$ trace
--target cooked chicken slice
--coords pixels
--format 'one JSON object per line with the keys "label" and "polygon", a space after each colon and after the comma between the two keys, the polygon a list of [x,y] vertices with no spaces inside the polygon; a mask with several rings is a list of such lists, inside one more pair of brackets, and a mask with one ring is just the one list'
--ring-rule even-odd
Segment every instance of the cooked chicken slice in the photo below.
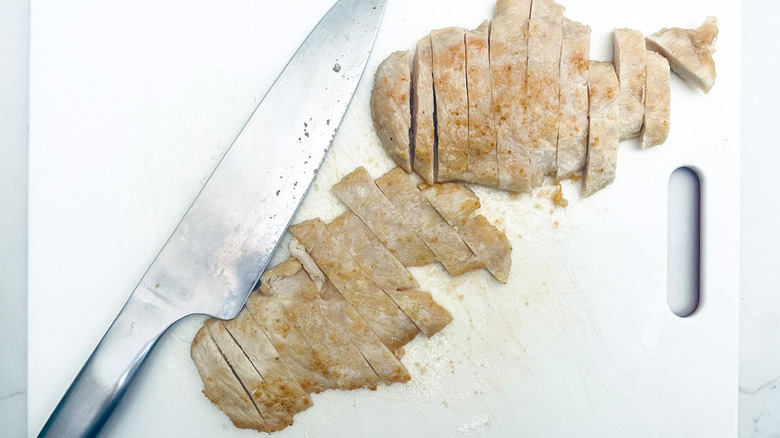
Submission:
{"label": "cooked chicken slice", "polygon": [[438,141],[438,168],[437,181],[459,180],[468,170],[468,101],[467,90],[465,33],[463,29],[451,27],[432,31],[430,35],[432,44],[432,65]]}
{"label": "cooked chicken slice", "polygon": [[255,389],[255,399],[270,431],[279,430],[293,423],[293,415],[306,409],[312,405],[310,397],[298,383],[268,339],[247,309],[244,308],[235,319],[222,323],[254,367],[260,373],[263,383]]}
{"label": "cooked chicken slice", "polygon": [[618,99],[620,123],[620,140],[636,137],[640,132],[644,117],[644,94],[646,81],[647,59],[647,53],[642,32],[629,29],[613,29],[613,64],[619,82],[620,90]]}
{"label": "cooked chicken slice", "polygon": [[333,186],[332,190],[368,227],[404,266],[422,266],[435,262],[435,256],[427,247],[400,213],[378,188],[364,167],[360,167]]}
{"label": "cooked chicken slice", "polygon": [[451,275],[457,276],[472,270],[483,268],[484,264],[480,261],[458,235],[456,231],[446,222],[404,172],[399,168],[395,168],[376,180],[376,184],[413,227],[417,233]]}
{"label": "cooked chicken slice", "polygon": [[404,290],[402,291],[386,291],[389,296],[401,307],[406,315],[410,317],[426,337],[430,337],[437,333],[453,320],[449,312],[434,301],[430,293],[424,291],[414,290]]}
{"label": "cooked chicken slice", "polygon": [[562,179],[566,178],[581,170],[585,165],[587,150],[588,112],[588,93],[587,88],[589,65],[591,29],[587,26],[572,21],[564,17],[562,21],[562,40],[560,74],[560,118],[558,138],[557,161],[557,178]]}
{"label": "cooked chicken slice", "polygon": [[436,142],[434,124],[434,103],[431,36],[427,35],[418,41],[413,62],[412,75],[412,124],[414,155],[414,169],[427,183],[434,183],[436,179],[434,170],[435,166],[435,146]]}
{"label": "cooked chicken slice", "polygon": [[443,218],[454,227],[471,217],[474,212],[481,206],[479,198],[476,195],[468,186],[458,183],[433,184],[435,185],[420,184],[418,187]]}
{"label": "cooked chicken slice", "polygon": [[328,369],[329,374],[334,378],[340,388],[349,390],[366,387],[376,389],[379,378],[343,329],[339,324],[332,322],[322,310],[324,303],[321,299],[310,301],[297,301],[288,305],[288,318],[293,321],[318,355],[319,359]]}
{"label": "cooked chicken slice", "polygon": [[505,234],[492,225],[485,217],[474,213],[479,206],[479,201],[475,194],[464,184],[434,184],[424,188],[423,193],[426,197],[450,225],[454,227],[462,239],[484,264],[488,270],[495,278],[503,283],[507,282],[511,266],[511,252],[512,248]]}
{"label": "cooked chicken slice", "polygon": [[310,393],[318,393],[328,389],[338,387],[336,381],[330,376],[326,367],[303,335],[293,323],[288,320],[284,307],[278,298],[258,293],[251,293],[246,306],[271,343],[303,389]]}
{"label": "cooked chicken slice", "polygon": [[380,64],[375,75],[374,86],[371,97],[371,107],[374,125],[383,146],[389,155],[407,172],[411,172],[410,149],[410,139],[409,134],[411,126],[410,94],[411,90],[410,51],[399,52],[393,53]]}
{"label": "cooked chicken slice", "polygon": [[543,181],[543,174],[532,165],[526,138],[524,125],[527,115],[527,69],[528,53],[527,34],[531,8],[531,0],[507,0],[498,2],[496,9],[496,16],[491,23],[489,40],[494,118],[497,135],[497,155],[499,174],[499,188],[519,192],[524,192],[541,185]]}
{"label": "cooked chicken slice", "polygon": [[336,240],[346,249],[364,270],[370,274],[374,282],[382,289],[402,289],[419,287],[418,283],[411,274],[389,251],[360,219],[353,212],[348,211],[327,224],[328,229]]}
{"label": "cooked chicken slice", "polygon": [[644,123],[641,134],[642,149],[665,143],[668,136],[670,127],[670,67],[668,61],[663,56],[651,51],[647,55],[647,79],[645,97]]}
{"label": "cooked chicken slice", "polygon": [[291,258],[284,262],[264,272],[260,280],[260,291],[265,294],[287,300],[312,300],[318,298],[319,294],[317,288],[302,267],[301,263],[297,259]]}
{"label": "cooked chicken slice", "polygon": [[715,17],[709,16],[698,29],[684,29],[678,28],[664,29],[646,38],[647,48],[661,54],[668,59],[672,70],[681,78],[708,93],[714,84],[716,73],[715,65],[712,57],[715,51],[714,43],[718,33],[717,21]]}
{"label": "cooked chicken slice", "polygon": [[393,301],[371,280],[370,276],[354,259],[342,245],[341,246],[318,218],[291,226],[290,231],[303,245],[328,278],[345,298],[358,312],[387,347],[394,353],[417,335],[418,329]]}
{"label": "cooked chicken slice", "polygon": [[191,356],[204,384],[203,394],[222,410],[238,428],[249,428],[261,431],[267,431],[266,423],[246,389],[238,379],[204,326],[197,333],[191,345]]}
{"label": "cooked chicken slice", "polygon": [[559,120],[560,69],[563,7],[552,0],[533,0],[528,31],[528,51],[527,82],[529,115],[526,127],[529,144],[532,148],[532,161],[542,174],[555,174],[557,161],[558,126]]}
{"label": "cooked chicken slice", "polygon": [[466,54],[468,105],[468,171],[462,178],[467,181],[497,187],[498,185],[498,167],[496,147],[496,132],[493,117],[492,90],[492,83],[489,54],[489,22],[485,21],[477,29],[466,32]]}
{"label": "cooked chicken slice", "polygon": [[392,352],[382,342],[354,308],[345,300],[332,283],[327,282],[323,290],[323,298],[326,304],[325,309],[331,320],[340,324],[377,374],[385,383],[390,384],[397,382],[406,382],[410,380],[409,373]]}
{"label": "cooked chicken slice", "polygon": [[589,133],[588,154],[583,183],[583,196],[589,196],[610,184],[615,179],[619,139],[619,85],[614,68],[610,63],[591,61],[589,76]]}
{"label": "cooked chicken slice", "polygon": [[209,319],[203,325],[227,362],[231,369],[251,398],[252,402],[263,417],[265,423],[265,427],[262,431],[271,431],[286,427],[293,420],[282,418],[280,423],[278,420],[272,424],[266,419],[264,414],[269,412],[267,408],[262,402],[264,384],[261,376],[244,353],[241,348],[230,335],[220,320],[214,319]]}
{"label": "cooked chicken slice", "polygon": [[[306,252],[302,244],[292,237],[288,246],[291,256],[298,260],[302,267],[306,272],[318,291],[322,291],[323,286],[326,281],[325,275],[322,272],[311,257]],[[261,280],[261,286],[263,284]]]}

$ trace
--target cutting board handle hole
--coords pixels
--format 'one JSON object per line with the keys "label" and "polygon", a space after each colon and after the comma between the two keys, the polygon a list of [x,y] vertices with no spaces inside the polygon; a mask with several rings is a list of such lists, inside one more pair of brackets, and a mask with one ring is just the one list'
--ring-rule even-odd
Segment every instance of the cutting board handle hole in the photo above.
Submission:
{"label": "cutting board handle hole", "polygon": [[667,254],[668,258],[667,297],[669,308],[676,315],[680,317],[687,317],[693,314],[699,306],[700,300],[700,268],[701,256],[700,249],[701,221],[701,185],[699,175],[689,167],[682,167],[675,170],[670,176],[668,190],[668,215]]}

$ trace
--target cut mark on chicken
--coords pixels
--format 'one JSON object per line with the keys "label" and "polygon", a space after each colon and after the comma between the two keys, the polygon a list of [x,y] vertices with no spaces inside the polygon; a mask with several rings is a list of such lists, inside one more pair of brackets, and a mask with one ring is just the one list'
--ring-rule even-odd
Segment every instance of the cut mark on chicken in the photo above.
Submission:
{"label": "cut mark on chicken", "polygon": [[248,388],[256,388],[262,386],[262,379],[241,349],[229,335],[224,327],[219,320],[213,319],[209,319],[204,325],[211,339],[214,343],[235,377],[241,385],[252,404],[257,410],[263,418],[263,431],[268,431],[268,425],[259,404],[254,390]]}
{"label": "cut mark on chicken", "polygon": [[408,221],[423,241],[431,250],[451,275],[457,276],[472,270],[483,268],[484,264],[480,261],[458,235],[456,231],[446,222],[404,172],[397,168],[382,176],[375,181],[379,188]]}
{"label": "cut mark on chicken", "polygon": [[570,20],[564,17],[562,21],[562,39],[560,69],[560,116],[557,151],[557,179],[565,179],[580,171],[585,165],[587,153],[588,113],[588,91],[587,84],[588,80],[591,32],[589,27]]}
{"label": "cut mark on chicken", "polygon": [[401,291],[385,291],[393,300],[415,324],[426,337],[430,338],[444,328],[448,323],[452,321],[452,316],[448,311],[436,303],[429,292],[414,290],[405,290]]}
{"label": "cut mark on chicken", "polygon": [[645,47],[644,36],[640,31],[628,29],[613,29],[613,62],[620,88],[618,100],[620,123],[620,140],[636,137],[639,133],[642,126],[644,113],[644,100],[647,65],[647,51]]}
{"label": "cut mark on chicken", "polygon": [[345,177],[338,183],[333,186],[333,191],[368,227],[404,266],[420,266],[429,264],[435,261],[435,256],[427,247],[400,213],[375,184],[372,178],[364,168],[360,167]]}
{"label": "cut mark on chicken", "polygon": [[312,405],[311,399],[304,389],[299,385],[262,330],[256,323],[248,310],[244,308],[235,319],[221,323],[249,360],[263,380],[263,386],[257,388],[255,394],[263,407],[262,413],[270,431],[279,430],[293,423],[293,416],[297,413],[306,409]]}
{"label": "cut mark on chicken", "polygon": [[611,63],[591,61],[589,75],[589,137],[587,163],[583,180],[583,196],[589,196],[612,183],[615,179],[619,140],[619,85],[614,68]]}
{"label": "cut mark on chicken", "polygon": [[266,423],[245,387],[241,382],[216,344],[209,335],[204,325],[197,333],[191,345],[191,356],[204,383],[204,395],[225,413],[236,427],[254,429],[260,431],[266,430]]}

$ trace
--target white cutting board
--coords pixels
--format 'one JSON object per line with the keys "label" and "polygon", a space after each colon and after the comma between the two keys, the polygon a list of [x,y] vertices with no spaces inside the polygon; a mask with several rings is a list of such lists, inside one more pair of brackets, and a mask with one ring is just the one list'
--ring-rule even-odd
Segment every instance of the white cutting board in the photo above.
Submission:
{"label": "white cutting board", "polygon": [[[651,33],[665,26],[698,27],[706,15],[717,15],[721,32],[717,45],[718,82],[707,96],[672,78],[672,130],[666,145],[641,152],[633,141],[621,144],[617,181],[594,197],[580,200],[572,183],[563,183],[568,208],[555,208],[546,194],[516,196],[479,188],[484,214],[506,230],[514,249],[511,281],[503,287],[482,271],[451,279],[438,266],[413,270],[418,279],[454,317],[452,324],[432,339],[418,339],[409,344],[404,362],[412,375],[411,383],[367,391],[330,391],[314,396],[314,406],[296,417],[296,424],[276,436],[638,436],[723,437],[736,434],[737,409],[739,109],[739,5],[738,1],[660,0],[652,3],[617,0],[562,0],[568,16],[593,28],[592,59],[611,60],[610,30],[625,26]],[[291,54],[332,1],[270,2],[232,0],[223,2],[155,1],[116,2],[35,0],[31,11],[29,251],[29,435],[36,434],[246,119]],[[390,0],[379,38],[360,87],[322,169],[296,220],[319,216],[330,220],[344,209],[328,190],[340,177],[362,164],[376,177],[392,167],[371,128],[368,104],[371,76],[379,62],[393,50],[406,49],[431,29],[454,25],[473,27],[493,15],[493,0]],[[104,430],[105,436],[257,436],[256,432],[236,429],[200,392],[203,386],[189,357],[189,344],[203,318],[194,316],[177,324],[161,341]],[[689,318],[677,318],[667,307],[666,274],[667,182],[671,171],[682,165],[694,166],[703,180],[702,295],[699,310]]]}

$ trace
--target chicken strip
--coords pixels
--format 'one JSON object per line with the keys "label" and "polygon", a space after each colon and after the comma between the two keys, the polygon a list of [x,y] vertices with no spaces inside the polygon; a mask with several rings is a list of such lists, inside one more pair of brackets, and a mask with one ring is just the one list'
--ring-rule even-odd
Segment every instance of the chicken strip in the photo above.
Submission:
{"label": "chicken strip", "polygon": [[412,119],[414,170],[428,183],[436,182],[435,169],[435,157],[436,140],[434,122],[435,113],[432,65],[432,50],[430,34],[418,41],[413,62],[412,77]]}
{"label": "chicken strip", "polygon": [[239,428],[249,428],[261,431],[267,431],[266,423],[248,392],[231,368],[204,326],[197,333],[191,345],[191,356],[204,384],[203,394],[224,412],[235,426]]}
{"label": "chicken strip", "polygon": [[278,298],[258,293],[251,293],[246,305],[255,321],[259,325],[302,388],[308,393],[318,393],[325,390],[338,387],[337,383],[312,347],[300,331],[287,317],[284,307]]}
{"label": "chicken strip", "polygon": [[311,301],[299,301],[287,304],[288,318],[296,325],[318,355],[319,359],[327,368],[329,373],[335,380],[341,389],[351,390],[365,387],[375,389],[380,379],[340,325],[331,321],[323,310],[324,302],[320,299]]}
{"label": "chicken strip", "polygon": [[619,94],[619,83],[614,69],[611,63],[591,61],[589,76],[589,133],[588,154],[583,183],[583,196],[589,196],[612,183],[615,179],[620,130],[618,98]]}
{"label": "chicken strip", "polygon": [[269,431],[279,430],[293,423],[293,415],[306,409],[312,405],[310,397],[298,383],[279,355],[247,309],[245,307],[234,320],[221,322],[264,380],[254,389],[256,402],[266,422]]}
{"label": "chicken strip", "polygon": [[348,211],[327,224],[328,229],[336,240],[345,248],[365,271],[371,274],[372,279],[380,288],[394,290],[420,287],[418,283],[405,267],[388,250],[362,221],[353,212]]}
{"label": "chicken strip", "polygon": [[395,168],[376,180],[376,184],[413,227],[417,233],[451,275],[457,276],[472,270],[483,268],[484,264],[476,258],[474,254],[453,229],[432,206],[410,179],[400,168]]}
{"label": "chicken strip", "polygon": [[678,28],[664,29],[646,38],[647,48],[660,54],[667,58],[673,71],[684,80],[708,93],[714,84],[716,76],[716,70],[713,58],[715,50],[714,43],[718,33],[717,21],[715,17],[709,16],[698,29],[684,29]]}
{"label": "chicken strip", "polygon": [[498,280],[503,283],[507,282],[511,266],[511,254],[512,248],[505,234],[500,231],[483,216],[473,213],[479,206],[479,201],[475,194],[464,184],[434,184],[423,188],[423,193],[442,216],[458,233],[461,238],[484,264],[490,273]]}
{"label": "chicken strip", "polygon": [[271,424],[270,425],[264,414],[269,413],[267,407],[262,402],[264,395],[262,390],[264,385],[261,376],[244,353],[239,346],[227,331],[221,321],[216,319],[209,319],[203,324],[209,335],[216,345],[227,362],[231,369],[251,398],[252,402],[263,417],[265,424],[263,431],[269,432],[273,430],[278,430],[286,426],[286,422]]}
{"label": "chicken strip", "polygon": [[618,99],[620,123],[620,140],[636,137],[640,132],[644,117],[644,97],[646,80],[647,60],[647,53],[642,32],[629,29],[613,29],[613,64],[619,83],[620,90]]}
{"label": "chicken strip", "polygon": [[557,152],[557,179],[564,179],[580,171],[585,165],[587,150],[588,116],[588,91],[587,87],[589,66],[591,28],[570,20],[564,17],[562,21],[562,38],[560,76],[560,115]]}
{"label": "chicken strip", "polygon": [[491,23],[489,40],[493,106],[496,133],[499,188],[519,192],[524,192],[541,185],[543,181],[543,175],[540,170],[532,166],[530,152],[525,140],[525,127],[527,100],[527,70],[528,52],[527,35],[531,9],[531,0],[502,0],[497,3],[496,16]]}
{"label": "chicken strip", "polygon": [[492,80],[490,68],[489,49],[489,22],[485,21],[477,29],[466,32],[466,56],[468,104],[468,170],[463,177],[465,181],[497,187],[498,183],[498,167],[496,147],[496,131],[493,116],[492,89]]}
{"label": "chicken strip", "polygon": [[371,97],[371,108],[375,128],[382,144],[389,156],[393,158],[397,164],[407,172],[411,172],[410,143],[409,133],[411,128],[410,94],[411,90],[410,51],[400,51],[393,53],[380,64],[375,75],[374,86]]}
{"label": "chicken strip", "polygon": [[461,28],[451,27],[432,31],[430,35],[432,44],[432,65],[436,111],[436,122],[438,138],[438,181],[460,180],[468,168],[468,100],[467,91],[465,31]]}
{"label": "chicken strip", "polygon": [[426,337],[430,337],[437,333],[452,321],[452,316],[448,311],[436,303],[429,292],[414,290],[404,290],[402,291],[386,291],[389,296],[398,304],[407,316],[413,321]]}
{"label": "chicken strip", "polygon": [[394,353],[417,335],[418,329],[393,301],[371,280],[370,276],[336,240],[319,218],[290,226],[291,233],[300,241],[317,264],[342,295],[358,312],[387,347]]}
{"label": "chicken strip", "polygon": [[533,0],[528,31],[528,54],[527,77],[528,107],[529,115],[526,127],[528,142],[532,149],[532,163],[544,174],[555,174],[557,163],[557,153],[559,114],[560,71],[563,7],[552,0]]}
{"label": "chicken strip", "polygon": [[644,122],[641,134],[641,140],[642,148],[646,148],[664,143],[668,137],[670,126],[670,66],[668,61],[662,56],[655,52],[650,51],[647,55],[647,79],[645,95],[645,101]]}
{"label": "chicken strip", "polygon": [[327,313],[332,321],[339,323],[343,328],[379,377],[388,385],[397,382],[406,382],[410,380],[410,376],[408,372],[398,359],[377,336],[352,305],[351,306],[331,283],[327,282],[323,289],[322,295]]}
{"label": "chicken strip", "polygon": [[332,190],[368,227],[404,266],[422,266],[435,262],[435,256],[427,247],[400,213],[378,188],[364,167],[360,167],[333,186]]}

